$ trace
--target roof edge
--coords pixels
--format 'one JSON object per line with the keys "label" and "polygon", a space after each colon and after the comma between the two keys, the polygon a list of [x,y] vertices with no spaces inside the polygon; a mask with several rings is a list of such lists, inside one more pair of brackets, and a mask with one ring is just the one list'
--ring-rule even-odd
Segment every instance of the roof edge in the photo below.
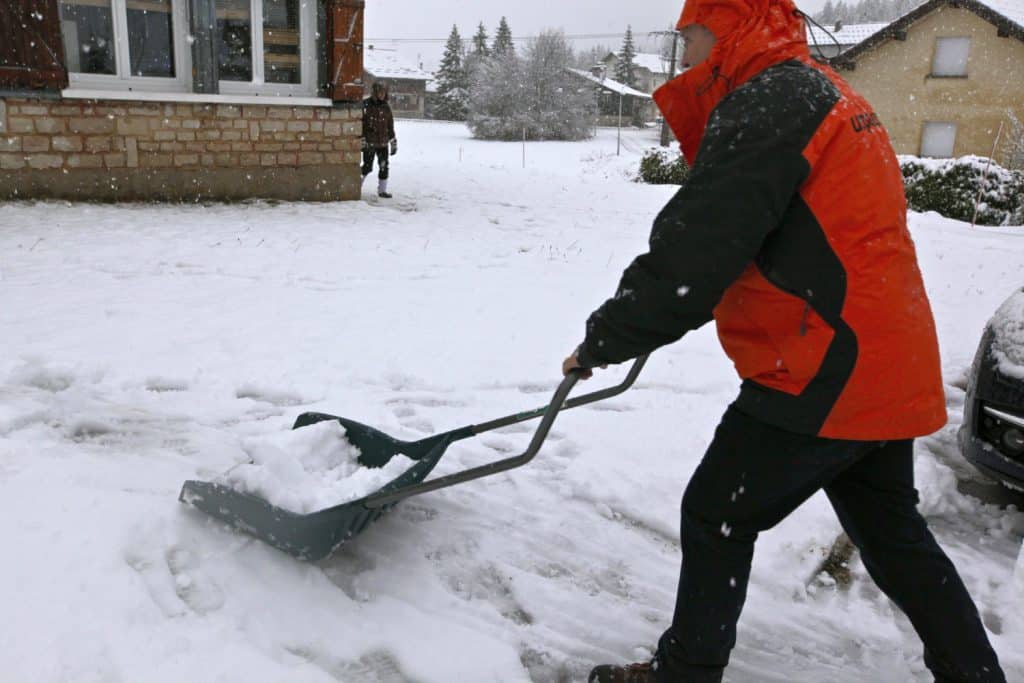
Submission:
{"label": "roof edge", "polygon": [[882,44],[899,38],[909,27],[924,17],[944,6],[967,9],[995,26],[1008,37],[1013,37],[1024,42],[1024,28],[978,0],[929,0],[891,23],[886,27],[830,60],[830,64],[839,69],[852,70],[858,58]]}

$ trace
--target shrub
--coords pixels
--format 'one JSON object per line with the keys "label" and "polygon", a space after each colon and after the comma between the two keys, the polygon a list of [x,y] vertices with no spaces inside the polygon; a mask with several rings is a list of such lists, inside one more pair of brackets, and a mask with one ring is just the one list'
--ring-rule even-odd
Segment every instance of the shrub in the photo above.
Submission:
{"label": "shrub", "polygon": [[973,156],[939,160],[905,156],[900,158],[908,205],[915,211],[934,211],[946,217],[968,222],[974,218],[976,201],[978,202],[976,223],[983,225],[1024,225],[1024,172],[1008,170],[985,158]]}
{"label": "shrub", "polygon": [[645,152],[640,162],[639,181],[652,184],[673,184],[680,185],[684,184],[688,176],[689,167],[685,159],[677,149],[672,151],[660,148],[652,148]]}

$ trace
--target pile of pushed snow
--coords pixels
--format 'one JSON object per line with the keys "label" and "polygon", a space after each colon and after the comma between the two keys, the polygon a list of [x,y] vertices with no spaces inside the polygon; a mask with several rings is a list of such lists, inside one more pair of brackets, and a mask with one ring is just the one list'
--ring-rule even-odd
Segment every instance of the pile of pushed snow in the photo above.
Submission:
{"label": "pile of pushed snow", "polygon": [[1024,379],[1024,289],[1018,291],[1007,300],[997,311],[990,322],[994,335],[992,350],[998,364],[999,371],[1008,376]]}
{"label": "pile of pushed snow", "polygon": [[379,490],[413,466],[416,462],[403,455],[396,455],[383,468],[368,468],[359,463],[360,451],[346,439],[345,429],[337,421],[329,420],[272,436],[246,439],[241,445],[253,462],[240,465],[224,475],[221,482],[237,490],[256,495],[279,507],[301,514],[306,514],[362,498]]}

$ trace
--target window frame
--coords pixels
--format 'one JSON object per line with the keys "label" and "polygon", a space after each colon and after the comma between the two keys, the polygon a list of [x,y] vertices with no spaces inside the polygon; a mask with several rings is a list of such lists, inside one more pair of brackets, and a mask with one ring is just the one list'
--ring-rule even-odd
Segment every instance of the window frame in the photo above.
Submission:
{"label": "window frame", "polygon": [[[74,89],[91,90],[103,90],[107,89],[154,92],[189,92],[191,87],[191,73],[192,69],[191,50],[187,38],[189,32],[188,25],[187,0],[171,0],[172,40],[175,52],[174,66],[175,77],[132,76],[131,72],[130,43],[128,33],[127,0],[111,0],[112,29],[114,33],[116,74],[96,74],[68,71],[69,87]],[[67,48],[61,19],[61,41],[66,54]]]}
{"label": "window frame", "polygon": [[[959,130],[958,124],[954,121],[929,121],[925,120],[922,125],[919,149],[919,157],[937,159],[955,158],[956,143]],[[951,126],[953,131],[952,142],[948,156],[928,155],[925,154],[925,141],[928,134],[929,126]]]}
{"label": "window frame", "polygon": [[[265,82],[264,21],[264,0],[249,0],[251,25],[255,30],[249,30],[252,37],[251,53],[253,60],[252,66],[253,80],[249,81],[219,80],[218,87],[220,93],[231,95],[251,95],[293,97],[315,97],[318,91],[318,55],[316,42],[317,24],[317,3],[310,0],[299,0],[299,40],[300,80],[299,84],[275,83]],[[213,59],[217,59],[218,51],[215,46]],[[214,41],[220,40],[215,34]]]}
{"label": "window frame", "polygon": [[[932,58],[929,75],[930,78],[945,79],[963,79],[969,77],[969,69],[972,40],[971,36],[937,36],[935,43],[935,47]],[[964,59],[962,73],[936,73],[936,64],[939,58],[940,50],[943,41],[966,41],[967,47],[966,53]]]}

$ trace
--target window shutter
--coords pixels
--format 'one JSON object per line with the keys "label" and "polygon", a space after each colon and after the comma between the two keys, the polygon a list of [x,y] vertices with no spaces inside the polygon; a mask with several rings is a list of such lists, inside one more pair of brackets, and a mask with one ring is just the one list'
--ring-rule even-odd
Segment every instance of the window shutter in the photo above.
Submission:
{"label": "window shutter", "polygon": [[64,62],[64,52],[61,36],[57,0],[3,0],[0,4],[0,89],[18,90],[29,89],[59,90],[68,87],[68,77]]}
{"label": "window shutter", "polygon": [[363,68],[363,40],[365,0],[326,0],[327,14],[327,45],[329,72],[328,88],[331,99],[336,102],[356,102],[362,100],[364,91],[362,78]]}

